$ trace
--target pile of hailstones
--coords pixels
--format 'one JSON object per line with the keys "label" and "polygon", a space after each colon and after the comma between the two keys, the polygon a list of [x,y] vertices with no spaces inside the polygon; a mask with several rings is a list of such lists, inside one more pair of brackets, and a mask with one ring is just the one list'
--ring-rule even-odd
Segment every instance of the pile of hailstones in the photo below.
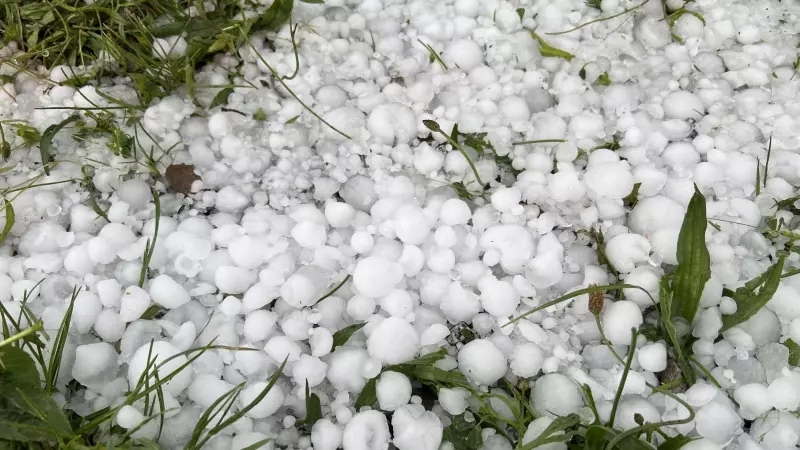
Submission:
{"label": "pile of hailstones", "polygon": [[[190,197],[165,193],[161,180],[130,175],[131,162],[110,154],[101,139],[75,142],[66,130],[57,136],[51,175],[42,176],[37,148],[14,150],[3,175],[3,187],[36,184],[23,191],[6,189],[17,217],[0,258],[0,302],[15,315],[23,298],[48,330],[57,330],[74,287],[79,287],[59,384],[76,380],[82,386],[72,398],[56,397],[80,415],[118,405],[139,379],[151,351],[157,361],[211,343],[254,350],[209,350],[164,385],[165,429],[158,442],[169,449],[183,446],[202,412],[231,387],[246,381],[237,408],[250,403],[285,359],[286,367],[274,388],[242,418],[208,443],[209,448],[242,448],[266,438],[280,448],[366,450],[436,450],[444,427],[471,405],[468,390],[441,388],[434,406],[426,411],[406,375],[381,369],[445,347],[448,353],[438,367],[462,372],[475,386],[492,387],[502,378],[532,380],[531,402],[540,417],[530,425],[521,442],[533,441],[556,415],[587,412],[578,384],[590,385],[601,415],[608,416],[623,370],[603,344],[584,295],[507,326],[509,319],[570,290],[614,281],[582,229],[603,232],[607,257],[626,283],[641,286],[657,299],[662,264],[674,265],[677,234],[695,183],[708,199],[708,244],[713,268],[693,330],[693,353],[722,386],[699,381],[680,396],[697,412],[692,422],[663,429],[702,438],[683,448],[794,449],[800,436],[800,374],[788,364],[787,337],[800,343],[800,277],[786,277],[771,302],[749,321],[720,335],[722,315],[734,313],[736,304],[721,293],[763,272],[776,248],[757,231],[777,201],[792,197],[800,180],[797,129],[797,6],[773,0],[750,2],[698,0],[685,5],[703,15],[682,14],[672,27],[662,19],[662,2],[652,1],[625,15],[560,36],[545,35],[587,22],[601,13],[580,1],[521,1],[522,18],[512,2],[457,0],[452,2],[327,0],[325,5],[297,3],[300,75],[284,83],[350,140],[310,115],[284,88],[235,88],[225,108],[199,115],[186,96],[172,95],[149,107],[142,121],[151,138],[139,137],[163,169],[168,162],[192,164],[200,176]],[[23,72],[0,90],[0,115],[44,128],[65,118],[65,111],[37,107],[108,105],[98,88],[132,103],[136,96],[124,80],[100,87],[49,87]],[[619,429],[636,427],[636,413],[650,423],[684,418],[689,413],[679,403],[646,387],[668,366],[666,345],[640,337],[616,417]],[[232,68],[250,85],[273,82],[264,60],[281,74],[294,70],[294,54],[285,28],[270,48],[261,40],[234,56],[221,57],[198,73],[198,85],[224,84]],[[480,192],[468,161],[458,152],[425,139],[424,118],[469,133],[482,131],[519,174],[515,179],[491,158],[472,153],[480,177],[492,185],[485,198],[460,199],[448,185],[459,181]],[[607,301],[602,320],[611,343],[624,355],[633,329],[652,319],[647,294],[626,288],[624,301]],[[83,179],[78,160],[94,163],[93,192],[109,207],[107,223],[90,208],[89,193],[68,180]],[[296,425],[305,415],[305,385],[322,399],[323,418],[306,434]],[[576,54],[574,61],[543,57],[527,29],[535,28],[551,45]],[[134,430],[146,419],[142,403],[123,407],[113,421]],[[376,409],[355,410],[354,401],[368,380],[378,376]],[[479,337],[465,345],[448,343],[452,325],[468,323]],[[366,323],[345,345],[332,349],[332,334],[349,324]],[[483,430],[484,449],[505,450],[513,445],[491,430]],[[602,0],[603,17],[634,6],[632,1]],[[146,242],[155,242],[145,283],[138,288]],[[162,378],[188,361],[180,355],[158,369]],[[511,146],[515,140],[565,139],[561,144]],[[639,202],[629,212],[622,202],[638,182]],[[133,435],[153,439],[158,421],[148,422]],[[162,191],[157,231],[151,189]],[[617,136],[621,148],[586,151]],[[417,41],[443,51],[439,65]],[[349,274],[352,278],[323,302],[316,302]],[[207,103],[217,91],[199,87],[198,99]],[[162,311],[153,319],[141,317],[154,304]],[[780,211],[778,217],[793,225],[792,212]],[[672,10],[683,7],[681,0],[665,1]],[[65,70],[57,67],[50,76],[58,82]],[[267,120],[249,118],[260,108]],[[594,83],[606,73],[610,86]]]}

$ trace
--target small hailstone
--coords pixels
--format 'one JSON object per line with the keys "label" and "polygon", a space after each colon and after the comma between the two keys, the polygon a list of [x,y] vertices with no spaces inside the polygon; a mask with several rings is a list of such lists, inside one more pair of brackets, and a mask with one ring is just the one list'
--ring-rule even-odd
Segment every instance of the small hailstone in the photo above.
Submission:
{"label": "small hailstone", "polygon": [[323,224],[310,221],[301,221],[292,228],[291,235],[292,237],[301,247],[313,249],[324,245],[327,239],[327,233]]}
{"label": "small hailstone", "polygon": [[116,418],[117,424],[124,429],[130,429],[135,428],[145,420],[144,415],[131,405],[123,405],[117,413]]}
{"label": "small hailstone", "polygon": [[375,137],[386,144],[398,145],[398,143],[405,144],[409,143],[417,134],[417,116],[410,108],[404,105],[396,103],[381,104],[375,108],[370,113],[366,125],[369,132]]}
{"label": "small hailstone", "polygon": [[666,346],[662,343],[654,343],[643,346],[637,350],[637,359],[643,370],[651,372],[660,372],[666,369],[667,363]]}
{"label": "small hailstone", "polygon": [[438,400],[443,409],[452,415],[459,415],[463,413],[469,405],[468,400],[471,395],[465,388],[440,388],[438,395]]}
{"label": "small hailstone", "polygon": [[531,399],[535,411],[542,416],[552,416],[550,415],[562,416],[577,412],[583,405],[583,397],[577,385],[571,379],[564,375],[556,373],[550,373],[537,379],[531,392]]}
{"label": "small hailstone", "polygon": [[385,296],[394,289],[396,285],[402,281],[404,274],[402,266],[395,262],[383,258],[370,256],[359,261],[353,275],[353,283],[358,292],[369,297],[375,298]]}
{"label": "small hailstone", "polygon": [[491,385],[504,376],[507,370],[507,362],[506,358],[503,354],[495,345],[492,341],[485,339],[476,339],[463,346],[459,351],[458,356],[458,367],[461,372],[465,374],[467,378],[477,383],[485,385]]}
{"label": "small hailstone", "polygon": [[335,228],[343,228],[349,226],[355,216],[355,209],[350,204],[339,202],[328,202],[325,206],[324,213],[327,220],[330,225]]}
{"label": "small hailstone", "polygon": [[131,179],[121,183],[117,191],[119,198],[129,206],[132,211],[137,211],[141,209],[152,200],[152,196],[149,185],[144,181],[138,178]]}
{"label": "small hailstone", "polygon": [[311,430],[311,441],[314,450],[335,450],[341,446],[343,433],[342,429],[327,418],[323,418],[314,423]]}
{"label": "small hailstone", "polygon": [[125,330],[125,323],[119,314],[113,310],[107,308],[100,312],[95,322],[94,327],[95,333],[104,341],[113,343],[118,341],[122,337]]}
{"label": "small hailstone", "polygon": [[106,307],[119,307],[122,295],[122,291],[121,286],[117,280],[112,278],[113,279],[108,279],[97,282],[95,289],[99,298],[101,303]]}
{"label": "small hailstone", "polygon": [[163,274],[151,280],[149,292],[151,299],[156,303],[168,309],[175,309],[190,301],[189,295],[182,285],[176,282],[168,275]]}
{"label": "small hailstone", "polygon": [[405,290],[395,289],[386,296],[382,298],[380,303],[382,308],[392,316],[401,317],[405,317],[412,312],[414,304],[411,295]]}
{"label": "small hailstone", "polygon": [[668,227],[681,227],[684,215],[684,208],[679,204],[666,196],[656,195],[656,196],[645,198],[639,201],[636,206],[632,209],[628,220],[629,226],[634,233],[641,234],[648,234],[661,228]]}
{"label": "small hailstone", "polygon": [[674,91],[665,98],[663,103],[664,111],[667,117],[677,119],[700,119],[705,113],[705,107],[701,99],[696,95],[692,93],[684,91]]}
{"label": "small hailstone", "polygon": [[602,317],[604,331],[610,342],[615,345],[629,345],[631,340],[632,328],[638,328],[643,322],[642,312],[637,304],[631,301],[626,300],[622,300],[613,303],[608,306]]}
{"label": "small hailstone", "polygon": [[510,367],[513,374],[519,377],[528,378],[535,376],[540,372],[543,362],[543,353],[540,347],[533,343],[524,343],[519,345],[515,346],[510,360]]}
{"label": "small hailstone", "polygon": [[408,403],[411,397],[412,388],[411,383],[407,376],[401,373],[392,371],[386,371],[381,374],[376,385],[376,390],[378,402],[381,409],[385,411],[393,411]]}
{"label": "small hailstone", "polygon": [[[256,419],[262,419],[270,416],[279,410],[282,405],[285,397],[282,389],[279,385],[275,384],[262,399],[251,409],[245,413],[245,416]],[[242,390],[239,399],[240,408],[242,408],[252,403],[264,390],[268,386],[268,382],[259,381],[249,385]]]}
{"label": "small hailstone", "polygon": [[229,294],[239,294],[243,293],[252,285],[256,278],[256,274],[249,270],[234,266],[222,266],[217,268],[214,276],[214,280],[216,285],[222,293]]}
{"label": "small hailstone", "polygon": [[271,335],[275,328],[278,318],[278,317],[274,312],[260,309],[250,312],[245,318],[243,332],[244,337],[250,342],[262,341]]}
{"label": "small hailstone", "polygon": [[350,244],[351,248],[357,253],[362,254],[366,254],[373,248],[374,244],[374,240],[373,235],[365,231],[355,231],[351,237]]}
{"label": "small hailstone", "polygon": [[647,262],[652,247],[646,238],[638,234],[624,233],[615,236],[606,243],[606,254],[611,265],[620,272],[624,273],[628,273],[634,270],[637,263]]}
{"label": "small hailstone", "polygon": [[467,73],[476,67],[482,64],[484,59],[484,53],[478,44],[471,40],[467,39],[461,39],[452,42],[446,47],[443,56],[446,63],[451,63],[459,67],[462,71]]}
{"label": "small hailstone", "polygon": [[625,298],[634,302],[641,307],[645,308],[653,305],[653,301],[658,302],[660,277],[656,274],[654,270],[646,265],[635,267],[624,279],[625,283],[630,285],[642,287],[646,292],[639,289],[629,288],[624,289]]}
{"label": "small hailstone", "polygon": [[87,333],[93,326],[99,313],[104,309],[97,295],[89,292],[81,292],[76,297],[74,304],[72,318],[72,324],[79,333]]}
{"label": "small hailstone", "polygon": [[388,448],[391,436],[386,416],[382,413],[376,410],[368,410],[354,415],[346,424],[344,428],[342,443],[343,450],[374,450]]}
{"label": "small hailstone", "polygon": [[394,213],[395,229],[398,238],[404,243],[410,245],[418,245],[424,242],[430,233],[432,225],[422,209],[413,205],[403,205]]}
{"label": "small hailstone", "polygon": [[246,291],[242,299],[242,307],[243,311],[247,312],[256,310],[271,303],[278,297],[279,293],[278,289],[263,282],[260,282],[255,284]]}
{"label": "small hailstone", "polygon": [[446,325],[442,324],[434,324],[430,326],[421,334],[420,339],[421,345],[425,346],[430,345],[434,345],[440,342],[450,335],[450,330]]}
{"label": "small hailstone", "polygon": [[425,407],[419,404],[411,404],[402,407],[395,411],[392,417],[393,444],[399,450],[438,450],[442,442],[443,426],[438,416],[433,411],[426,411]]}
{"label": "small hailstone", "polygon": [[75,350],[75,362],[72,368],[72,376],[80,383],[88,386],[92,386],[110,375],[114,377],[116,373],[117,353],[112,345],[104,342],[82,345]]}
{"label": "small hailstone", "polygon": [[637,415],[641,416],[646,423],[655,423],[661,421],[661,416],[656,407],[651,402],[639,395],[625,395],[619,405],[616,414],[617,423],[620,428],[624,430],[629,430],[639,426],[635,419]]}
{"label": "small hailstone", "polygon": [[233,388],[234,386],[214,375],[202,373],[196,376],[190,385],[187,390],[187,395],[189,399],[198,405],[203,408],[207,408]]}
{"label": "small hailstone", "polygon": [[497,317],[507,317],[513,314],[520,302],[520,296],[509,282],[497,279],[493,277],[485,277],[479,281],[478,287],[481,293],[481,303],[485,311]]}
{"label": "small hailstone", "polygon": [[298,360],[302,354],[302,347],[293,340],[285,336],[274,336],[268,340],[264,348],[267,353],[273,360],[278,361],[288,360],[290,363]]}
{"label": "small hailstone", "polygon": [[303,386],[307,384],[310,388],[320,385],[325,379],[325,375],[327,370],[327,364],[316,357],[304,354],[292,366],[292,376],[295,382],[299,386]]}
{"label": "small hailstone", "polygon": [[410,323],[403,319],[396,317],[389,317],[377,325],[370,335],[367,341],[367,349],[371,357],[386,365],[403,363],[414,358],[419,350],[420,346],[419,339],[416,331]]}
{"label": "small hailstone", "polygon": [[328,355],[332,349],[333,340],[332,333],[327,328],[317,327],[312,330],[309,340],[309,344],[311,348],[311,356],[320,357]]}
{"label": "small hailstone", "polygon": [[[151,344],[147,343],[138,348],[130,360],[128,370],[128,378],[129,386],[136,386],[148,365],[148,357],[157,364],[158,379],[163,379],[169,375],[176,373],[174,377],[163,385],[163,390],[176,397],[190,384],[193,374],[191,366],[179,371],[176,371],[189,360],[183,355],[178,355],[179,351],[172,344],[162,341],[156,341]],[[172,359],[165,362],[168,358]],[[151,382],[153,381],[151,374]]]}
{"label": "small hailstone", "polygon": [[760,416],[768,411],[773,407],[769,397],[767,387],[759,383],[751,383],[739,387],[734,391],[733,396],[739,407],[739,412],[742,418],[748,420],[752,420]]}
{"label": "small hailstone", "polygon": [[726,403],[716,401],[712,401],[697,410],[695,420],[697,433],[701,436],[715,442],[720,445],[727,445],[741,429],[742,425],[742,419],[736,411]]}
{"label": "small hailstone", "polygon": [[467,224],[466,223],[471,219],[472,213],[467,203],[459,199],[448,199],[442,204],[440,212],[440,221],[445,224],[450,226]]}
{"label": "small hailstone", "polygon": [[140,318],[150,305],[150,295],[144,290],[136,286],[129,286],[123,293],[120,303],[120,317],[124,322],[128,323]]}

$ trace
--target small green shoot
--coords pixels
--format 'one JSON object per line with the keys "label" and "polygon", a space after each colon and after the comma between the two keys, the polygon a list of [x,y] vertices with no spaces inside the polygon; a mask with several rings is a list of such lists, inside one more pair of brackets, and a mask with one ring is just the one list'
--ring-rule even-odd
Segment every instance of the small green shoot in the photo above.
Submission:
{"label": "small green shoot", "polygon": [[518,8],[517,7],[516,12],[519,17],[520,21],[523,21],[525,13],[525,8]]}
{"label": "small green shoot", "polygon": [[287,125],[295,123],[300,117],[300,115],[297,115],[287,120],[284,124]]}
{"label": "small green shoot", "polygon": [[418,39],[418,42],[426,48],[429,54],[429,63],[437,62],[440,66],[445,73],[449,68],[445,62],[444,62],[439,53],[434,50],[430,45]]}
{"label": "small green shoot", "polygon": [[158,236],[160,222],[161,212],[160,197],[157,192],[153,191],[153,199],[155,208],[154,211],[154,233],[152,239],[147,240],[144,253],[142,259],[142,265],[138,285],[139,287],[143,287],[149,270],[149,265],[153,255]]}
{"label": "small green shoot", "polygon": [[484,186],[477,169],[474,163],[462,145],[460,144],[441,128],[437,121],[430,120],[423,120],[423,124],[432,132],[441,134],[450,144],[464,156],[474,175],[478,183],[482,186]]}
{"label": "small green shoot", "polygon": [[608,72],[601,73],[596,82],[599,85],[604,86],[608,86],[612,83],[611,82]]}
{"label": "small green shoot", "polygon": [[267,115],[264,109],[263,108],[259,108],[255,111],[254,116],[254,120],[259,121],[266,121],[267,117]]}
{"label": "small green shoot", "polygon": [[80,115],[75,114],[62,121],[57,124],[52,125],[46,128],[42,136],[39,144],[42,163],[45,174],[49,176],[50,175],[49,166],[51,159],[53,140],[58,131],[59,131],[67,125],[73,122],[80,120]]}
{"label": "small green shoot", "polygon": [[575,55],[566,51],[557,48],[550,45],[542,38],[532,30],[530,30],[531,36],[538,42],[539,46],[539,51],[543,57],[550,57],[561,58],[569,62],[575,58]]}

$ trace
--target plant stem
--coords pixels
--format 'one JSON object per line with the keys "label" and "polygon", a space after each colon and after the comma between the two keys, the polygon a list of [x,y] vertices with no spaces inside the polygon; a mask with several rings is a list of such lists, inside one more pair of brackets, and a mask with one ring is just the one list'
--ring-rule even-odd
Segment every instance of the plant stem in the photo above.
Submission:
{"label": "plant stem", "polygon": [[43,329],[43,322],[39,321],[32,326],[14,335],[7,338],[0,342],[0,348],[1,348],[34,333],[35,333]]}

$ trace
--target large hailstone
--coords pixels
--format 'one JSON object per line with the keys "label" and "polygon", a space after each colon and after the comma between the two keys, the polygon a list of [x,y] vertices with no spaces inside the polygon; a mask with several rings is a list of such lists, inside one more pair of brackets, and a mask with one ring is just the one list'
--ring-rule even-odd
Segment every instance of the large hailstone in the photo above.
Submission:
{"label": "large hailstone", "polygon": [[374,298],[378,298],[388,295],[404,277],[404,272],[403,267],[399,263],[375,256],[370,256],[359,261],[353,275],[353,283],[358,292],[367,297]]}
{"label": "large hailstone", "polygon": [[370,335],[367,341],[367,350],[370,356],[375,359],[386,365],[402,363],[414,359],[420,348],[420,344],[418,335],[414,327],[410,323],[403,319],[396,317],[389,317],[376,326]]}
{"label": "large hailstone", "polygon": [[517,225],[496,225],[487,229],[481,236],[479,241],[479,245],[483,251],[493,250],[500,253],[500,265],[508,274],[519,274],[523,273],[527,263],[533,256],[535,248],[532,236],[524,227]]}
{"label": "large hailstone", "polygon": [[369,410],[355,414],[347,423],[344,428],[342,444],[343,450],[383,450],[388,448],[389,443],[391,436],[387,420],[383,413],[375,410]]}
{"label": "large hailstone", "polygon": [[505,357],[492,341],[485,339],[476,339],[463,346],[458,354],[458,366],[460,371],[469,379],[477,383],[485,385],[491,385],[504,376],[507,370],[507,361]]}
{"label": "large hailstone", "polygon": [[443,427],[439,417],[431,411],[426,411],[424,406],[416,404],[409,404],[395,411],[392,417],[392,425],[394,437],[393,444],[400,450],[437,450],[442,442]]}
{"label": "large hailstone", "polygon": [[576,384],[571,379],[564,375],[557,373],[551,373],[543,376],[537,379],[531,392],[531,399],[535,412],[542,416],[564,416],[572,413],[576,413],[584,404],[582,393]]}

